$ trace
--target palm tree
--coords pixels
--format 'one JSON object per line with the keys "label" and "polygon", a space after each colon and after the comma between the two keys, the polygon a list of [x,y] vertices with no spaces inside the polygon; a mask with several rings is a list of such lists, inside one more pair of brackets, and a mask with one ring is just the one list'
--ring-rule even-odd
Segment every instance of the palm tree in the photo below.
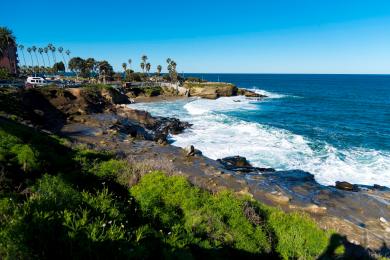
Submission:
{"label": "palm tree", "polygon": [[8,52],[9,46],[15,46],[16,44],[16,39],[13,34],[11,30],[5,27],[0,27],[0,58],[6,56],[8,57],[9,55],[9,50]]}
{"label": "palm tree", "polygon": [[[66,50],[65,53],[68,57],[68,62],[67,63],[69,64],[70,55],[71,51],[70,53],[70,50]],[[68,64],[68,68],[69,66]]]}
{"label": "palm tree", "polygon": [[31,52],[33,50],[29,47],[28,46],[27,51],[30,55],[31,60],[32,68],[34,68],[34,64]]}
{"label": "palm tree", "polygon": [[50,50],[51,50],[53,58],[54,63],[57,63],[56,58],[55,51],[56,53],[56,48],[53,46],[51,46]]}
{"label": "palm tree", "polygon": [[125,71],[126,73],[127,65],[126,63],[122,63],[122,68],[124,69],[124,73]]}
{"label": "palm tree", "polygon": [[142,55],[141,60],[142,60],[141,67],[144,73],[144,71],[145,67],[147,63],[148,57],[146,55]]}
{"label": "palm tree", "polygon": [[157,76],[160,76],[162,70],[162,66],[160,65],[158,65],[157,68]]}
{"label": "palm tree", "polygon": [[26,66],[26,62],[24,52],[24,45],[20,45],[18,46],[21,51],[23,58],[24,62],[24,66]]}
{"label": "palm tree", "polygon": [[170,64],[172,60],[169,58],[168,57],[166,61],[168,65],[169,64]]}
{"label": "palm tree", "polygon": [[66,66],[66,62],[63,52],[63,47],[59,47],[58,50],[58,51],[61,55],[63,59],[65,67],[66,69],[67,64]]}
{"label": "palm tree", "polygon": [[51,64],[50,59],[48,53],[48,49],[49,51],[48,47],[44,47],[43,50],[47,57],[48,62],[48,66],[51,67]]}
{"label": "palm tree", "polygon": [[46,67],[45,62],[43,55],[43,48],[38,48],[38,52],[41,56],[43,62],[43,66]]}
{"label": "palm tree", "polygon": [[149,77],[149,72],[151,68],[151,64],[149,63],[148,63],[145,65],[146,71]]}
{"label": "palm tree", "polygon": [[132,59],[128,59],[129,68],[131,69]]}
{"label": "palm tree", "polygon": [[38,73],[39,71],[39,65],[40,67],[38,57],[36,53],[37,47],[36,46],[32,46],[32,51],[33,51],[36,58],[38,69]]}

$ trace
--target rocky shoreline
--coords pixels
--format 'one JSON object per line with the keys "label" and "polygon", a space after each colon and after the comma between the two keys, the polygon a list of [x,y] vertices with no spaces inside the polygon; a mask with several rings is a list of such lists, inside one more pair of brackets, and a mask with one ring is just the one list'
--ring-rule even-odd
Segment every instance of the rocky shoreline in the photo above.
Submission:
{"label": "rocky shoreline", "polygon": [[302,211],[311,215],[323,228],[335,230],[339,234],[345,235],[351,246],[358,245],[378,253],[388,252],[390,241],[390,189],[378,186],[370,187],[358,186],[346,183],[340,183],[335,187],[324,186],[317,183],[310,173],[297,170],[281,171],[253,167],[245,158],[239,156],[224,158],[216,161],[204,156],[193,147],[186,150],[170,145],[167,140],[168,134],[179,134],[191,125],[174,118],[154,117],[144,111],[138,111],[116,103],[126,103],[126,99],[122,94],[104,90],[94,91],[75,89],[65,90],[47,89],[42,91],[33,90],[9,93],[1,93],[1,97],[12,97],[13,105],[22,107],[17,120],[27,125],[68,137],[75,144],[87,145],[96,149],[114,152],[120,157],[136,162],[153,164],[154,168],[160,169],[172,174],[184,175],[194,184],[212,192],[228,188],[236,192],[253,198],[269,205],[279,207],[286,211]]}

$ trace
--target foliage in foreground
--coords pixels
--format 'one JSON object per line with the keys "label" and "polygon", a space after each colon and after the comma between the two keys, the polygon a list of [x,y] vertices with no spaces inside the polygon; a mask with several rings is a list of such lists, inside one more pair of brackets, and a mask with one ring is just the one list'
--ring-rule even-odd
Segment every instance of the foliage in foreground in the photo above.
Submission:
{"label": "foliage in foreground", "polygon": [[142,177],[139,183],[129,188],[125,176],[131,177],[132,169],[127,162],[115,159],[112,155],[84,149],[71,149],[66,144],[66,140],[48,136],[2,119],[0,131],[0,258],[37,258],[42,259],[59,258],[161,258],[202,258],[265,257],[311,259],[321,254],[327,246],[329,235],[318,228],[310,218],[298,213],[286,214],[276,209],[265,206],[248,198],[239,197],[228,191],[211,194],[191,185],[184,177],[174,176],[169,177],[161,172],[153,172]]}

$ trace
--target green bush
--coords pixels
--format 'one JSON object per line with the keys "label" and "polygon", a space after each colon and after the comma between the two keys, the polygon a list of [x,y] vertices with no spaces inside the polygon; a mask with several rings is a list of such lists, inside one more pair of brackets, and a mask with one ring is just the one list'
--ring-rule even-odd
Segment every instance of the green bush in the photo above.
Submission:
{"label": "green bush", "polygon": [[38,158],[39,154],[37,151],[26,144],[22,145],[20,144],[19,144],[12,146],[11,151],[14,155],[15,154],[17,162],[22,168],[24,172],[36,170],[38,170],[40,165]]}
{"label": "green bush", "polygon": [[154,172],[143,177],[139,184],[131,188],[131,192],[136,199],[146,217],[158,222],[168,232],[172,232],[167,242],[176,247],[184,247],[189,244],[194,243],[204,248],[215,248],[226,246],[256,254],[270,252],[271,246],[268,241],[265,233],[260,226],[255,226],[250,223],[243,213],[243,207],[245,200],[241,200],[237,198],[231,193],[226,191],[213,196],[190,185],[184,177],[168,177],[160,172]]}
{"label": "green bush", "polygon": [[126,174],[127,171],[128,173],[129,168],[126,162],[113,159],[109,159],[111,160],[101,162],[96,164],[95,165],[91,171],[97,176],[105,180],[112,181],[116,181],[120,174]]}
{"label": "green bush", "polygon": [[[239,198],[227,190],[214,195],[210,194],[190,185],[183,177],[168,177],[160,172],[154,172],[143,177],[138,185],[131,188],[132,195],[136,198],[145,217],[151,219],[153,223],[160,223],[166,232],[171,232],[171,236],[167,239],[168,243],[175,247],[184,247],[189,244],[194,243],[205,248],[231,247],[235,249],[256,254],[270,253],[272,247],[280,257],[286,259],[312,259],[321,254],[327,246],[330,234],[320,230],[313,220],[301,213],[291,213],[287,214],[279,210],[264,206],[247,198]],[[257,220],[253,221],[243,213],[248,205],[254,210]]]}
{"label": "green bush", "polygon": [[329,234],[323,231],[316,225],[314,221],[304,214],[295,212],[287,214],[273,209],[268,216],[268,223],[271,229],[275,232],[277,242],[275,250],[284,259],[309,259],[314,258],[322,253],[326,248],[329,242]]}

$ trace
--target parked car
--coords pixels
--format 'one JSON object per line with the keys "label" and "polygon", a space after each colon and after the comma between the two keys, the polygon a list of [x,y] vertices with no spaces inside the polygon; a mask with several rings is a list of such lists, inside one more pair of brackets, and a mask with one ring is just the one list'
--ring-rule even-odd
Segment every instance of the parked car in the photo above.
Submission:
{"label": "parked car", "polygon": [[32,87],[43,86],[47,86],[48,84],[48,82],[45,78],[41,77],[27,77],[27,79],[25,83],[25,87]]}

